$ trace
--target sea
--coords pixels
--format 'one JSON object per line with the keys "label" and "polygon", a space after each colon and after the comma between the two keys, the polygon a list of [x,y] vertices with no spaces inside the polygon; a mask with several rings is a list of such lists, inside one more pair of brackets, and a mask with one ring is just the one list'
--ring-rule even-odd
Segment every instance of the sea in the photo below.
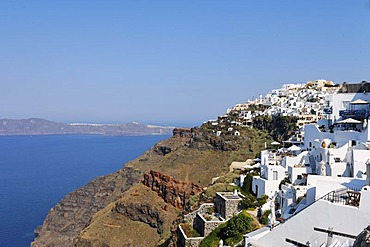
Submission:
{"label": "sea", "polygon": [[42,223],[51,207],[58,203],[66,194],[84,185],[94,178],[114,172],[121,168],[125,163],[138,157],[160,140],[168,139],[169,135],[146,136],[110,136],[88,135],[47,135],[43,136],[0,136],[0,247],[20,247],[29,246],[34,237],[34,229]]}

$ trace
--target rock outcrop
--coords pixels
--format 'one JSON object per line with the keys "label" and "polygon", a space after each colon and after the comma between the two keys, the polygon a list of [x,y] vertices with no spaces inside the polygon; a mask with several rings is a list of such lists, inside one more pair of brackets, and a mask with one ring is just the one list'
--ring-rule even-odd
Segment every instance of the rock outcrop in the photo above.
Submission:
{"label": "rock outcrop", "polygon": [[137,205],[139,204],[131,203],[117,203],[114,209],[114,211],[128,217],[130,219],[134,221],[139,221],[149,225],[150,226],[157,229],[158,234],[162,234],[163,232],[163,223],[164,219],[161,218],[161,216],[158,211],[153,210],[151,205],[143,204]]}
{"label": "rock outcrop", "polygon": [[157,146],[154,147],[154,151],[159,154],[164,156],[170,153],[173,150],[170,147],[157,145]]}
{"label": "rock outcrop", "polygon": [[173,136],[176,137],[191,137],[192,133],[191,128],[174,128],[173,131]]}
{"label": "rock outcrop", "polygon": [[140,183],[138,183],[125,193],[122,197],[94,215],[90,223],[79,235],[74,241],[75,247],[98,246],[108,246],[112,247],[133,246],[157,246],[167,242],[175,243],[172,236],[172,232],[176,232],[180,211],[171,205],[163,202],[162,198],[158,197],[157,193]]}
{"label": "rock outcrop", "polygon": [[153,171],[148,172],[150,173],[144,174],[143,183],[146,186],[150,188],[158,194],[165,202],[170,204],[179,209],[184,209],[186,204],[190,197],[202,193],[203,189],[197,185],[191,182],[187,181],[179,181],[170,176],[165,175],[159,172]]}

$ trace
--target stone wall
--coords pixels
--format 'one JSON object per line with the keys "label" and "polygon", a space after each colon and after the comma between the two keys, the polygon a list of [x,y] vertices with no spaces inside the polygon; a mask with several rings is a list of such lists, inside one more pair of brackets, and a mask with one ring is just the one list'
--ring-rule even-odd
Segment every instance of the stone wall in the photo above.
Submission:
{"label": "stone wall", "polygon": [[201,241],[205,238],[201,237],[191,238],[188,238],[186,235],[180,225],[179,224],[178,231],[178,239],[177,246],[180,247],[197,247],[199,246]]}
{"label": "stone wall", "polygon": [[208,221],[199,213],[197,213],[197,215],[194,221],[194,229],[198,231],[202,237],[206,237],[207,236],[220,225],[223,223],[227,222],[225,221]]}
{"label": "stone wall", "polygon": [[215,212],[220,214],[222,216],[220,217],[226,218],[225,213],[225,201],[217,192],[216,195],[214,202],[215,208]]}
{"label": "stone wall", "polygon": [[194,221],[193,227],[202,237],[206,237],[205,236],[204,232],[205,234],[204,228],[205,230],[205,220],[203,218],[198,212],[196,215],[196,217]]}
{"label": "stone wall", "polygon": [[209,209],[214,207],[214,204],[212,203],[205,203],[201,205],[197,210],[190,213],[186,215],[184,215],[183,220],[191,225],[194,225],[194,220],[196,217],[197,213],[198,213],[202,214],[207,212]]}
{"label": "stone wall", "polygon": [[222,218],[226,219],[232,217],[238,213],[241,209],[241,204],[242,198],[238,195],[238,199],[228,199],[227,200],[226,195],[232,195],[232,193],[224,192],[222,193],[218,192],[217,194],[216,192],[215,205],[215,212],[220,214]]}
{"label": "stone wall", "polygon": [[208,236],[211,232],[217,228],[217,227],[226,222],[227,221],[206,221],[205,224],[204,233],[204,237]]}
{"label": "stone wall", "polygon": [[241,200],[227,200],[226,203],[225,208],[225,212],[226,218],[230,218],[237,214],[241,209]]}

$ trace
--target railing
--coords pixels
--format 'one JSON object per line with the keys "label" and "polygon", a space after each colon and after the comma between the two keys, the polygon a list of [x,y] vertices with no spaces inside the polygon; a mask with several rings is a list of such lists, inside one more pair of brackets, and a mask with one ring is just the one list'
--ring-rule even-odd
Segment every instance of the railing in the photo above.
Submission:
{"label": "railing", "polygon": [[339,113],[340,116],[347,117],[364,118],[368,118],[370,114],[370,112],[366,110],[340,110]]}
{"label": "railing", "polygon": [[348,192],[347,194],[348,189],[346,188],[338,190],[335,191],[332,191],[327,194],[323,197],[320,199],[325,200],[334,203],[345,205],[347,204],[349,198],[348,197]]}
{"label": "railing", "polygon": [[280,225],[283,224],[294,216],[295,216],[308,208],[313,205],[317,202],[321,200],[324,200],[340,204],[353,206],[357,207],[359,206],[360,198],[360,189],[347,187],[347,188],[340,189],[332,191],[324,195],[316,200],[312,203],[303,208],[299,211],[294,213],[282,222],[280,222],[273,227],[275,227]]}

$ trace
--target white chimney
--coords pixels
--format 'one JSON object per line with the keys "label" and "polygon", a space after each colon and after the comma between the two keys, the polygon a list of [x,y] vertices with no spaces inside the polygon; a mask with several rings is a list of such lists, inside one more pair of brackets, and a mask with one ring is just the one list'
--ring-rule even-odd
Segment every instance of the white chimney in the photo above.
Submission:
{"label": "white chimney", "polygon": [[370,186],[370,160],[369,158],[366,162],[366,181],[365,185]]}

